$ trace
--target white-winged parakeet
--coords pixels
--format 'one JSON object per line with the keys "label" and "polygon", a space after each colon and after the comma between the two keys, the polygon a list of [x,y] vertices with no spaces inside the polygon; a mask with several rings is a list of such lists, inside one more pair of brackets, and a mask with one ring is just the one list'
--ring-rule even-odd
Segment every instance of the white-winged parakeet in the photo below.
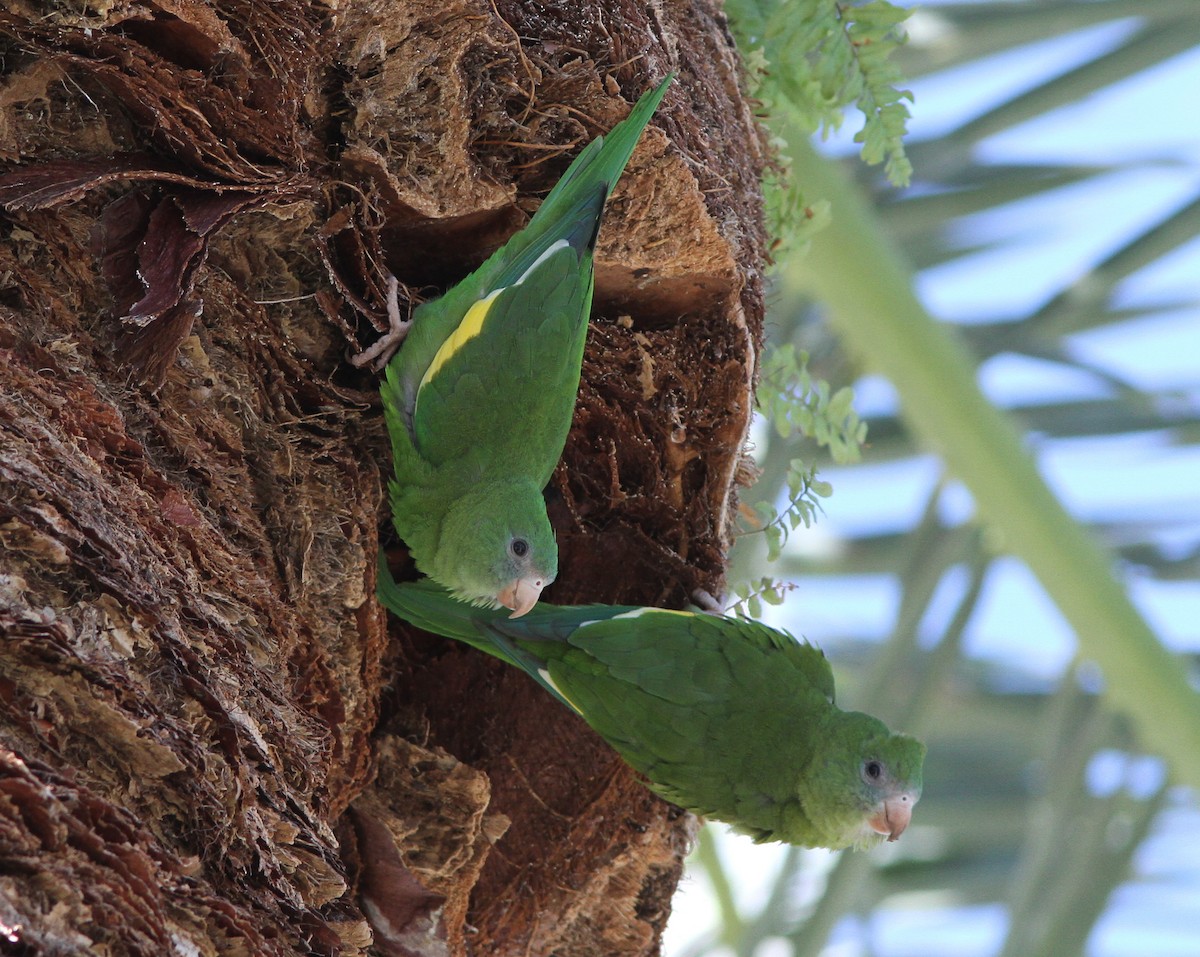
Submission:
{"label": "white-winged parakeet", "polygon": [[662,797],[692,811],[725,822],[758,841],[779,841],[811,847],[864,847],[900,837],[921,794],[925,745],[909,735],[893,733],[877,718],[835,707],[833,674],[821,650],[762,624],[707,614],[621,606],[557,606],[541,604],[519,620],[459,602],[431,582],[395,584],[381,556],[377,595],[386,608],[420,628],[468,643],[521,669],[597,731]]}
{"label": "white-winged parakeet", "polygon": [[381,392],[395,461],[389,496],[395,526],[421,571],[463,600],[487,607],[507,606],[515,617],[527,613],[557,573],[557,547],[542,495],[562,452],[572,419],[593,292],[593,252],[604,207],[641,134],[663,96],[673,74],[639,100],[627,119],[583,148],[523,230],[443,296],[416,308],[402,347],[388,363]]}

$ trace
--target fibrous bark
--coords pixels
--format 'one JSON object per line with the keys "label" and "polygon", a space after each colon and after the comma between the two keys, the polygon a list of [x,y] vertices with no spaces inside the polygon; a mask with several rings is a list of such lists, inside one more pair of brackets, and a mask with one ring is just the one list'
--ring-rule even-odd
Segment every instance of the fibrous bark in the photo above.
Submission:
{"label": "fibrous bark", "polygon": [[680,72],[609,207],[598,250],[596,303],[573,430],[548,496],[561,547],[560,576],[546,599],[683,604],[697,586],[720,592],[762,322],[759,142],[720,12],[706,0],[590,5],[567,0],[352,0],[334,5],[236,0],[32,4],[8,0],[0,25],[0,603],[0,952],[145,954],[476,953],[644,954],[655,951],[694,822],[647,792],[602,741],[524,678],[482,655],[389,622],[373,599],[375,555],[382,542],[405,573],[384,509],[387,451],[373,377],[344,361],[383,327],[387,271],[400,278],[407,308],[462,276],[519,227],[583,143],[614,125],[639,93],[672,69]]}

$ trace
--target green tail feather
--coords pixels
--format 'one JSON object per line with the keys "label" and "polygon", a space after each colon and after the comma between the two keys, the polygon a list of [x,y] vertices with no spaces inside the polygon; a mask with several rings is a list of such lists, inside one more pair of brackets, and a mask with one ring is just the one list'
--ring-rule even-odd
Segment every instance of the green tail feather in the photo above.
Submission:
{"label": "green tail feather", "polygon": [[599,188],[604,189],[599,205],[602,209],[630,159],[640,137],[676,74],[672,72],[655,88],[643,94],[629,115],[607,134],[596,138],[582,150],[545,199],[528,224],[518,235],[521,246],[519,253],[510,241],[507,251],[512,258],[501,275],[488,279],[491,289],[515,281],[550,244],[565,238],[578,249],[576,234],[582,222],[587,222],[590,234],[588,248],[594,245],[599,223],[593,192]]}
{"label": "green tail feather", "polygon": [[381,550],[378,559],[376,596],[380,602],[397,616],[423,630],[465,642],[477,648],[515,664],[497,653],[495,647],[481,635],[471,614],[479,609],[452,599],[443,588],[426,586],[422,588],[409,582],[399,586],[394,580],[387,565],[385,555]]}
{"label": "green tail feather", "polygon": [[525,672],[545,690],[572,711],[578,711],[543,674],[543,661],[530,652],[517,646],[510,637],[492,627],[491,620],[502,621],[507,613],[478,608],[456,600],[442,588],[426,580],[398,585],[392,577],[382,550],[379,555],[376,594],[379,601],[394,614],[423,630],[461,641]]}
{"label": "green tail feather", "polygon": [[548,209],[553,212],[557,203],[569,192],[574,192],[579,184],[605,183],[610,193],[630,159],[643,130],[656,110],[676,74],[672,72],[655,88],[642,95],[626,119],[617,124],[608,134],[596,138],[575,159],[567,171],[548,195],[536,215],[535,219]]}
{"label": "green tail feather", "polygon": [[[516,282],[555,241],[564,240],[580,252],[581,266],[591,275],[590,251],[595,241],[604,204],[632,154],[640,136],[674,77],[673,72],[657,87],[642,96],[628,117],[607,134],[589,143],[574,160],[526,226],[484,262],[475,272],[440,297],[420,305],[414,314],[414,325],[403,346],[389,364],[382,394],[385,407],[396,411],[389,423],[396,444],[400,425],[412,434],[411,416],[419,383],[435,354],[472,304],[494,290]],[[586,322],[590,297],[590,282],[582,317]],[[582,349],[582,333],[577,348]]]}

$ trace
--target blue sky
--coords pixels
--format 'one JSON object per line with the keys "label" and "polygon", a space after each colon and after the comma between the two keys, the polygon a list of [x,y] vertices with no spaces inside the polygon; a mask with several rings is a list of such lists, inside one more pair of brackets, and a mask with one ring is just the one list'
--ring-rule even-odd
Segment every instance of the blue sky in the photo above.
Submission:
{"label": "blue sky", "polygon": [[[1200,197],[1200,50],[1194,50],[1103,92],[988,138],[976,155],[988,162],[1044,162],[1125,165],[1081,184],[962,220],[955,228],[962,244],[988,247],[917,276],[918,293],[934,316],[960,324],[1001,321],[1030,313],[1153,224]],[[1041,359],[1002,353],[983,364],[980,383],[991,399],[1008,408],[1040,401],[1103,398],[1114,388],[1104,374],[1159,394],[1176,409],[1200,410],[1200,242],[1193,242],[1120,283],[1116,302],[1122,306],[1160,308],[1153,316],[1075,335],[1068,341],[1070,358],[1092,365],[1100,375]],[[1200,449],[1157,433],[1060,442],[1034,438],[1033,448],[1046,478],[1073,514],[1087,522],[1140,521],[1169,552],[1181,556],[1200,550]],[[1191,793],[1179,792],[1136,857],[1138,878],[1121,887],[1089,941],[1089,957],[1171,956],[1200,953],[1200,812]],[[912,141],[936,136],[1019,92],[1114,47],[1136,27],[1122,20],[914,81]],[[1034,577],[1017,561],[1001,559],[993,570],[966,636],[966,653],[1022,669],[1035,684],[1052,682],[1074,655],[1074,636]],[[970,957],[995,953],[1005,933],[1006,917],[1001,905],[962,907],[952,893],[939,900],[885,907],[864,924],[841,924],[822,957],[859,957],[867,940],[879,957]],[[797,532],[793,546],[804,552],[836,547],[838,539],[912,527],[941,473],[932,456],[871,464],[869,448],[864,465],[823,472],[836,489],[816,530]],[[881,575],[850,578],[806,577],[770,620],[825,645],[847,635],[887,636],[900,599],[896,580]],[[1127,588],[1149,622],[1170,648],[1200,652],[1200,585],[1195,578],[1163,582],[1125,568]],[[770,884],[783,853],[774,846],[756,846],[726,833],[720,837],[740,894],[750,911]],[[667,954],[676,952],[711,920],[713,904],[701,876],[686,879],[667,936]],[[1092,787],[1151,780],[1156,766],[1117,767],[1101,757],[1088,772]],[[860,414],[893,412],[896,398],[887,382],[869,377],[856,385]],[[798,904],[818,893],[829,856],[813,851],[807,885],[797,889]],[[857,120],[848,116],[846,129],[824,144],[833,153],[852,153]],[[971,513],[970,495],[954,487],[944,509],[959,519]],[[916,15],[914,33],[939,29],[935,2]],[[961,582],[949,579],[930,615],[945,615]],[[789,952],[768,942],[756,957]],[[919,836],[919,810],[907,839]]]}
{"label": "blue sky", "polygon": [[[961,221],[955,226],[963,245],[988,244],[987,248],[917,274],[919,296],[934,315],[955,323],[993,322],[1029,314],[1146,229],[1200,196],[1200,120],[1194,94],[1200,87],[1200,50],[1194,50],[1096,95],[983,140],[977,155],[987,162],[1041,162],[1134,165]],[[1197,240],[1128,278],[1120,285],[1117,303],[1127,306],[1178,304],[1178,308],[1070,337],[1070,357],[1095,367],[1101,374],[1038,358],[1004,352],[982,364],[979,381],[987,396],[1006,408],[1047,401],[1102,398],[1113,391],[1104,373],[1146,390],[1167,393],[1174,408],[1200,411],[1200,244]],[[1200,547],[1200,446],[1178,446],[1166,433],[1036,443],[1034,449],[1045,477],[1072,513],[1085,522],[1142,519],[1169,552],[1184,554]],[[1119,20],[915,81],[911,141],[935,136],[1124,40],[1134,28],[1134,22]],[[873,464],[868,450],[865,465],[823,472],[835,489],[817,530],[797,539],[798,549],[819,549],[842,537],[912,527],[941,471],[931,456]],[[969,652],[999,658],[1018,657],[1037,674],[1051,676],[1068,661],[1074,644],[1069,631],[1032,577],[1012,561],[994,573],[968,641]],[[781,620],[817,640],[860,630],[885,635],[898,599],[894,583],[883,579],[799,582],[794,607],[804,608],[803,628],[782,615]],[[1129,580],[1134,599],[1171,648],[1200,650],[1200,582],[1154,582],[1133,572]],[[862,416],[895,412],[896,398],[888,382],[870,376],[856,384],[857,408]],[[836,155],[854,153],[850,120],[825,146]],[[961,490],[950,496],[959,518],[970,512],[970,496]],[[1016,646],[1005,645],[1017,633],[1026,638]],[[936,4],[916,16],[936,17]]]}

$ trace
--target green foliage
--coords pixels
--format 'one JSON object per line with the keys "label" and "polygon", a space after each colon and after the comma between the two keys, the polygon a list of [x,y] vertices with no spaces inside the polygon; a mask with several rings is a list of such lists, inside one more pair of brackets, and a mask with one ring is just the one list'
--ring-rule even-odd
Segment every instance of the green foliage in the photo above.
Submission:
{"label": "green foliage", "polygon": [[777,132],[785,125],[794,125],[802,136],[839,129],[847,106],[855,103],[864,116],[864,125],[856,135],[864,162],[883,163],[888,179],[897,186],[908,185],[912,170],[902,143],[909,112],[904,101],[912,96],[898,87],[902,75],[888,57],[904,42],[899,27],[909,12],[882,0],[859,3],[828,0],[728,0],[725,8],[745,60],[749,95],[757,99],[777,136],[771,142],[777,165],[764,183],[768,229],[786,243],[802,244],[823,221],[826,214],[819,206],[806,204],[799,190],[788,187],[790,163]]}
{"label": "green foliage", "polygon": [[[710,874],[725,926],[674,952],[679,957],[720,951],[746,957],[766,950],[803,957],[827,952],[835,930],[846,947],[869,951],[875,907],[928,915],[951,925],[970,918],[944,901],[1008,911],[1007,941],[984,944],[987,952],[1042,957],[1085,953],[1094,921],[1115,889],[1134,890],[1126,902],[1188,893],[1196,868],[1165,872],[1129,863],[1167,794],[1190,812],[1195,800],[1169,779],[1146,781],[1144,752],[1173,754],[1173,781],[1194,780],[1196,745],[1171,746],[1198,711],[1195,692],[1165,707],[1186,668],[1181,658],[1161,670],[1157,686],[1140,678],[1161,651],[1145,644],[1112,655],[1105,648],[1140,629],[1111,610],[1076,628],[1083,667],[1033,694],[1023,642],[998,661],[962,654],[963,628],[977,628],[984,588],[976,566],[1015,544],[1007,514],[983,534],[945,523],[947,513],[931,494],[920,521],[906,529],[879,527],[854,535],[826,554],[784,558],[775,575],[820,575],[845,585],[861,575],[888,575],[902,587],[892,637],[882,646],[849,616],[837,674],[839,700],[869,702],[890,720],[931,737],[926,795],[916,813],[923,838],[906,836],[886,859],[844,854],[833,871],[806,855],[754,859],[756,867],[778,873],[760,908],[733,898],[740,873],[723,874],[717,847],[702,837],[697,857]],[[1095,154],[1093,164],[1038,160],[984,163],[980,142],[1088,99],[1116,130],[1125,127],[1111,91],[1136,72],[1158,67],[1197,43],[1194,3],[1125,0],[1058,0],[1040,3],[951,3],[928,9],[938,26],[900,51],[911,77],[977,61],[1006,50],[1047,57],[1037,42],[1132,16],[1124,41],[1095,45],[1092,59],[997,101],[993,96],[960,126],[908,148],[927,183],[920,196],[901,196],[863,168],[853,172],[880,212],[875,225],[920,270],[991,254],[1004,244],[971,245],[970,218],[982,212],[1022,222],[1021,201],[1071,190],[1119,172],[1143,175],[1175,161],[1174,153]],[[1025,355],[1095,375],[1064,338],[1091,329],[1134,331],[1148,316],[1181,308],[1167,298],[1132,309],[1119,293],[1128,279],[1195,246],[1200,224],[1196,203],[1150,209],[1131,196],[1142,231],[1125,234],[1123,245],[1106,245],[1026,315],[954,325],[970,344],[971,368],[1000,353]],[[1031,394],[1018,406],[1027,446],[1039,451],[1053,440],[1112,441],[1126,455],[1121,437],[1152,430],[1168,438],[1162,459],[1190,456],[1200,438],[1200,416],[1172,400],[1177,378],[1112,385],[1104,397],[1078,401]],[[1180,511],[1153,499],[1148,487],[1118,513],[1095,512],[1090,532],[1116,550],[1116,560],[1073,588],[1096,608],[1111,608],[1110,568],[1142,585],[1196,583],[1195,551],[1174,547]],[[885,414],[871,420],[872,460],[897,461],[937,446],[946,430],[936,422],[924,447],[915,444],[910,417],[923,406],[952,411],[963,406],[940,365],[945,355],[916,339],[912,318],[904,317],[897,336],[885,338],[873,324],[857,340],[873,369],[892,380],[910,422]],[[834,165],[809,160],[803,142],[793,150],[799,183],[814,196],[832,196],[837,221],[812,244],[817,255],[798,265],[822,282],[830,297],[872,296],[844,310],[856,325],[900,316],[886,253],[861,230],[841,241],[847,206],[820,176],[836,176]],[[782,270],[770,325],[779,341],[800,341],[815,319],[802,303],[807,290]],[[972,414],[969,430],[946,439],[956,478],[982,471],[985,483],[1011,466],[984,460],[991,439],[974,440],[986,420]],[[773,438],[757,461],[764,473],[756,490],[763,498],[782,500],[785,468],[794,451]],[[967,567],[972,578],[940,641],[928,631],[947,616],[934,610]],[[1114,687],[1132,689],[1123,700],[1160,716],[1134,729],[1123,716],[1114,721]],[[1106,755],[1116,766],[1113,790],[1096,791],[1092,760]],[[1055,591],[1077,563],[1062,560],[1046,574],[1047,591]],[[1181,834],[1179,807],[1161,821],[1161,840]],[[742,577],[754,581],[764,570],[748,548]],[[1095,695],[1096,662],[1107,655],[1103,697]],[[889,371],[898,350],[913,359],[908,374]],[[991,277],[998,284],[1023,281],[1019,270]],[[1017,513],[1033,499],[1025,473]],[[1032,238],[1018,229],[1010,242],[1015,252]],[[763,3],[732,0],[730,13]],[[1038,521],[1064,540],[1061,524]],[[825,244],[834,244],[838,255],[822,258]],[[1146,906],[1141,921],[1163,912]],[[1138,954],[1137,940],[1118,951]],[[1174,128],[1168,111],[1157,122]]]}
{"label": "green foliage", "polygon": [[761,617],[764,604],[775,606],[782,605],[788,592],[796,587],[793,583],[780,582],[768,576],[763,576],[756,582],[740,582],[731,587],[731,595],[736,599],[727,611],[739,617],[757,620]]}
{"label": "green foliage", "polygon": [[767,543],[767,562],[774,562],[779,558],[791,532],[802,525],[806,528],[811,527],[820,508],[819,499],[829,497],[833,490],[829,483],[816,479],[816,467],[808,465],[801,459],[795,458],[789,461],[786,477],[789,501],[782,512],[769,502],[759,502],[753,507],[758,522],[754,531],[764,533]]}
{"label": "green foliage", "polygon": [[[788,344],[770,351],[762,362],[762,377],[758,393],[759,410],[783,442],[799,438],[827,448],[835,462],[842,464],[858,461],[866,434],[866,423],[860,420],[853,407],[853,391],[847,387],[832,392],[828,383],[812,376],[807,367],[808,356]],[[790,457],[786,471],[787,504],[781,512],[771,501],[760,502],[754,508],[757,518],[755,531],[766,535],[768,561],[775,561],[781,553],[791,532],[800,526],[811,527],[820,508],[820,500],[832,494],[832,486],[817,478],[817,466],[805,458]],[[740,586],[734,586],[733,593],[740,595]]]}
{"label": "green foliage", "polygon": [[812,377],[807,368],[808,353],[798,352],[790,343],[770,351],[763,359],[761,383],[758,398],[760,412],[773,426],[781,438],[786,440],[797,434],[814,439],[820,445],[828,448],[834,461],[840,465],[859,461],[861,444],[865,441],[867,427],[854,410],[852,388],[844,387],[831,394],[829,383]]}
{"label": "green foliage", "polygon": [[[887,59],[903,42],[898,27],[908,13],[884,0],[838,3],[827,0],[729,0],[725,6],[745,59],[749,94],[758,99],[771,130],[774,165],[766,171],[763,187],[767,226],[776,241],[775,253],[803,246],[830,222],[828,202],[809,203],[793,181],[783,133],[805,135],[839,128],[845,107],[856,102],[866,121],[856,138],[868,163],[884,162],[888,178],[897,185],[907,184],[911,171],[901,141],[909,112],[903,102],[910,94],[897,89],[900,73]],[[848,387],[832,393],[828,383],[811,378],[806,366],[807,357],[788,345],[769,352],[763,360],[759,399],[760,411],[785,443],[797,435],[827,448],[838,464],[856,461],[867,429],[852,409],[853,395]],[[817,467],[805,457],[790,457],[786,472],[787,504],[780,511],[771,501],[755,505],[756,528],[766,536],[768,561],[777,560],[792,530],[811,526],[830,485],[817,479]],[[732,589],[746,608],[761,607],[762,589],[745,583]],[[782,593],[773,585],[770,594]]]}

